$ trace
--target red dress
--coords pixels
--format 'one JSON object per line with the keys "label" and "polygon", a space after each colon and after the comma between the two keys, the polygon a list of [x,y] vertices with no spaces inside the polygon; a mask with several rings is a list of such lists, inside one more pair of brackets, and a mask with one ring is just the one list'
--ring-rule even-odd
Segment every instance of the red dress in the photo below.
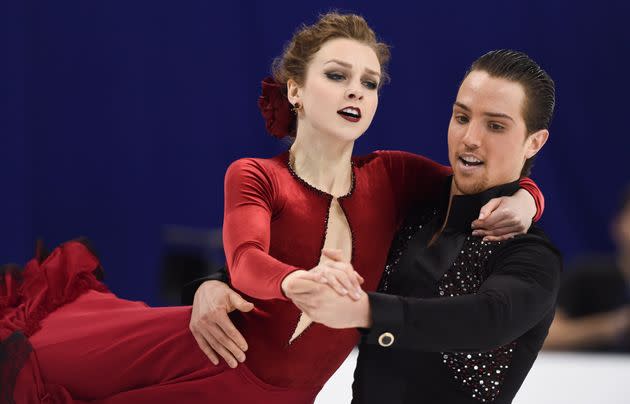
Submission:
{"label": "red dress", "polygon": [[[23,271],[5,271],[0,287],[0,380],[3,384],[0,402],[35,403],[49,402],[62,403],[93,401],[105,403],[310,403],[359,340],[355,329],[335,330],[313,322],[299,337],[289,343],[301,313],[281,292],[280,283],[287,274],[297,269],[310,269],[318,263],[326,232],[331,196],[312,187],[298,177],[288,165],[288,152],[270,159],[241,159],[232,164],[226,174],[225,191],[224,244],[232,285],[256,305],[252,312],[233,316],[235,323],[248,342],[247,361],[232,370],[223,361],[215,367],[198,347],[188,328],[191,307],[150,308],[143,303],[123,300],[110,293],[97,279],[99,265],[95,256],[80,242],[65,243],[45,259],[33,259]],[[338,199],[351,229],[353,247],[352,265],[365,279],[364,289],[374,291],[380,279],[393,235],[408,210],[417,204],[431,201],[450,169],[419,156],[403,152],[377,152],[353,159],[353,183],[350,193]],[[533,190],[542,206],[541,193],[528,178],[521,185]]]}

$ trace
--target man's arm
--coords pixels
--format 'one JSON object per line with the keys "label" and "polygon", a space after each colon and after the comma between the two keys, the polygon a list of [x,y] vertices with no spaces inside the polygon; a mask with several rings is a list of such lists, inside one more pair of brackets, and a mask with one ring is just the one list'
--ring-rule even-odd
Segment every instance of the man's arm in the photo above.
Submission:
{"label": "man's arm", "polygon": [[393,339],[391,346],[428,351],[445,351],[486,350],[493,349],[516,339],[540,321],[554,307],[558,289],[561,261],[559,254],[555,248],[541,237],[526,234],[507,243],[493,258],[491,274],[475,294],[438,298],[423,299],[370,293],[369,298],[372,325],[366,334],[366,343],[378,343],[382,334],[389,333]]}
{"label": "man's arm", "polygon": [[212,274],[202,278],[197,279],[184,285],[181,294],[181,303],[184,305],[192,305],[194,300],[194,295],[201,285],[207,281],[218,281],[229,285],[229,276],[226,268],[222,266],[219,270]]}
{"label": "man's arm", "polygon": [[315,321],[333,328],[364,328],[365,342],[376,344],[386,333],[389,337],[389,345],[410,349],[434,351],[488,350],[498,347],[519,337],[536,324],[554,307],[558,289],[561,261],[559,253],[549,242],[539,236],[525,235],[511,240],[493,256],[492,273],[484,282],[477,293],[453,297],[427,298],[404,297],[377,293],[369,293],[358,301],[336,296],[325,288],[313,283],[300,285],[300,289],[291,300]]}

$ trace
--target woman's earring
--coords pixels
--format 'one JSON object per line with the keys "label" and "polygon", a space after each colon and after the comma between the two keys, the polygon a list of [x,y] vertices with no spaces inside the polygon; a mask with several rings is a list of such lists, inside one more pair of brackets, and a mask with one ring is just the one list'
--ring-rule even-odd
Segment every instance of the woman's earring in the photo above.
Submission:
{"label": "woman's earring", "polygon": [[301,110],[302,106],[299,102],[297,102],[291,107],[292,112],[296,114]]}

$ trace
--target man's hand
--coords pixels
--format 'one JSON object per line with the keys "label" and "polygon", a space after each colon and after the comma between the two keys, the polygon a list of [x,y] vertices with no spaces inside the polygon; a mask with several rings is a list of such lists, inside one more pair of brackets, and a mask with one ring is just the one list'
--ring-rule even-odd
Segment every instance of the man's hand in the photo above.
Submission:
{"label": "man's hand", "polygon": [[299,280],[292,286],[301,293],[292,293],[292,302],[312,320],[332,328],[346,328],[361,327],[368,328],[371,324],[368,295],[363,291],[358,301],[353,300],[348,296],[341,296],[329,286],[308,280]]}
{"label": "man's hand", "polygon": [[251,311],[255,306],[251,303],[246,301],[236,292],[220,281],[206,281],[198,289],[195,294],[192,309],[192,313],[189,327],[200,348],[216,366],[219,362],[218,354],[223,358],[232,369],[245,360],[245,352],[247,348],[247,343],[230,319],[227,314],[235,310],[243,312]]}
{"label": "man's hand", "polygon": [[527,232],[532,223],[532,219],[536,213],[536,207],[535,202],[530,193],[525,190],[521,189],[512,196],[508,197],[502,197],[491,199],[480,211],[479,218],[472,223],[473,233],[474,236],[483,236],[485,241],[502,241]]}

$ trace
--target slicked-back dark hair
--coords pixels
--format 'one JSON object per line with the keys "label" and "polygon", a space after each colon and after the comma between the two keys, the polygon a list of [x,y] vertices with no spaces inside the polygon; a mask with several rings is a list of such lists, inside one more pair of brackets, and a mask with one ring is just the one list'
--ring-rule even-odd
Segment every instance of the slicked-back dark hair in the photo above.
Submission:
{"label": "slicked-back dark hair", "polygon": [[[555,105],[555,84],[549,75],[534,61],[525,53],[513,50],[503,49],[488,52],[473,62],[470,68],[465,74],[464,79],[473,71],[485,71],[492,77],[501,78],[522,84],[525,94],[525,104],[523,108],[523,116],[526,124],[527,136],[542,129],[548,129],[552,118]],[[520,176],[529,176],[535,156],[525,161]]]}

